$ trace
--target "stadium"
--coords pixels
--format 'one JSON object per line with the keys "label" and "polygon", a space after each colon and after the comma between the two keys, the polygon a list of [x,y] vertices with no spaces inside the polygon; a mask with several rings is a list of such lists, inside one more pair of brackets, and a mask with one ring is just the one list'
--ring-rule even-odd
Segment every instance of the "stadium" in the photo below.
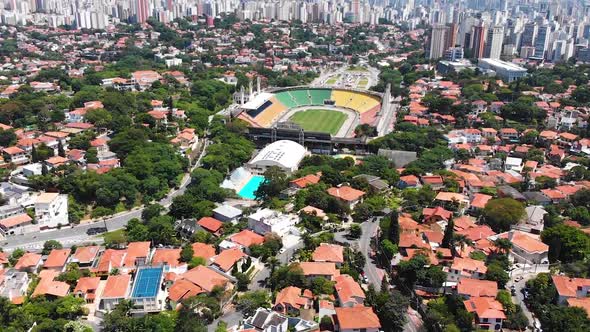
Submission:
{"label": "stadium", "polygon": [[354,129],[361,124],[366,124],[377,126],[382,112],[382,94],[364,90],[333,88],[292,87],[288,88],[273,89],[250,95],[244,103],[245,97],[242,90],[241,103],[237,107],[238,111],[237,117],[249,123],[251,128],[287,128],[304,131],[306,135],[313,133],[328,135],[339,138],[354,138]]}

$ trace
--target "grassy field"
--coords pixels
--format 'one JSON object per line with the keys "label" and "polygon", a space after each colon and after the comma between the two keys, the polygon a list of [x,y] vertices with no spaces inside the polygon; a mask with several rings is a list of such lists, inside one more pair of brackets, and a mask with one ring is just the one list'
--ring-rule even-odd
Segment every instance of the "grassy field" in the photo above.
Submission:
{"label": "grassy field", "polygon": [[366,87],[368,83],[368,78],[364,77],[365,78],[361,78],[358,82],[357,87],[360,88],[366,88]]}
{"label": "grassy field", "polygon": [[326,84],[331,85],[336,84],[338,80],[340,77],[340,75],[335,75],[337,76],[333,76],[329,78],[326,82]]}
{"label": "grassy field", "polygon": [[347,118],[346,114],[337,111],[317,109],[311,109],[295,113],[289,120],[300,125],[305,131],[311,131],[326,132],[335,135],[341,127]]}

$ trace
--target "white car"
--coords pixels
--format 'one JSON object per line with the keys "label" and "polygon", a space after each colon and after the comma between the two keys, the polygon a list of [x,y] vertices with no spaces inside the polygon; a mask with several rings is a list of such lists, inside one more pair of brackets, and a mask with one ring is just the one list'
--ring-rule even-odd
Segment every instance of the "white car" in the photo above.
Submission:
{"label": "white car", "polygon": [[285,248],[281,248],[279,251],[280,254],[284,253],[286,250]]}

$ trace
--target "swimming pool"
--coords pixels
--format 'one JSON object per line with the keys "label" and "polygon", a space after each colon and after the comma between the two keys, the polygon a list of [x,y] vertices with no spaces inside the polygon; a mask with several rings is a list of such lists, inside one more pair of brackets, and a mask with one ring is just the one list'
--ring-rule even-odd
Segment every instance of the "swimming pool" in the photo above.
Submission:
{"label": "swimming pool", "polygon": [[249,199],[253,200],[256,199],[255,193],[258,188],[264,180],[265,178],[262,176],[253,176],[240,190],[238,193],[239,196],[245,199]]}

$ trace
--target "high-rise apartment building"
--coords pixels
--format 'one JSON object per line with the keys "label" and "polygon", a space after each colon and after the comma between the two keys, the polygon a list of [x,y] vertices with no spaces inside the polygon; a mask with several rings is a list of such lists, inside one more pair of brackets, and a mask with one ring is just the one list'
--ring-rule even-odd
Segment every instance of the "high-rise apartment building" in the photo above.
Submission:
{"label": "high-rise apartment building", "polygon": [[485,36],[486,32],[486,27],[482,24],[478,24],[480,25],[473,26],[472,30],[471,43],[472,57],[478,59],[484,57]]}
{"label": "high-rise apartment building", "polygon": [[485,47],[485,57],[495,59],[499,59],[502,52],[502,46],[504,35],[504,26],[494,26],[489,30]]}
{"label": "high-rise apartment building", "polygon": [[429,59],[438,59],[443,57],[445,49],[446,44],[445,39],[447,35],[447,30],[450,28],[445,25],[441,24],[435,24],[432,28],[431,36],[430,41],[430,48]]}

